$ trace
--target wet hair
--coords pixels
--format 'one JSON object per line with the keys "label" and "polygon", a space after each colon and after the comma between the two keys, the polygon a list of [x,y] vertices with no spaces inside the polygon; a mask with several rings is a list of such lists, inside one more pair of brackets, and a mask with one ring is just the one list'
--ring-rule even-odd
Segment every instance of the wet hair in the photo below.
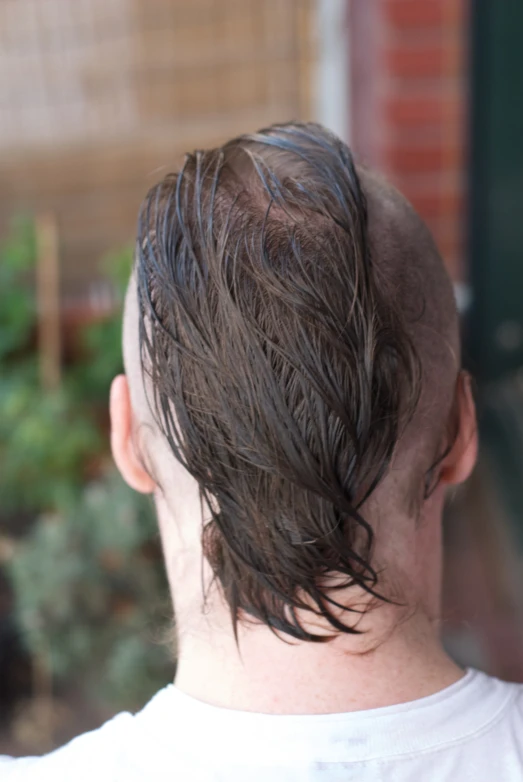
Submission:
{"label": "wet hair", "polygon": [[[136,265],[141,359],[156,420],[174,455],[196,479],[212,514],[202,530],[203,551],[230,607],[235,630],[239,620],[257,619],[276,631],[302,640],[323,641],[339,633],[358,633],[356,610],[336,599],[337,590],[357,586],[373,597],[383,599],[372,559],[374,532],[362,509],[387,473],[404,432],[416,412],[422,392],[422,366],[411,322],[407,322],[401,258],[409,250],[393,245],[399,234],[385,232],[383,254],[369,235],[368,200],[348,146],[319,125],[291,123],[239,137],[221,147],[187,155],[182,168],[151,189],[142,206],[139,221]],[[318,616],[333,629],[330,635],[311,633],[300,617]],[[423,320],[425,307],[413,319]],[[336,589],[327,586],[335,575]]]}

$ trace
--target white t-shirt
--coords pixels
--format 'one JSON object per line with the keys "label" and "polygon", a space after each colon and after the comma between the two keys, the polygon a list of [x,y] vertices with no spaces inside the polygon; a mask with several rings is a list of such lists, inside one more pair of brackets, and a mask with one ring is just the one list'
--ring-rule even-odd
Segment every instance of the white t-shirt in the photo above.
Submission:
{"label": "white t-shirt", "polygon": [[97,730],[78,737],[60,749],[40,758],[0,759],[0,782],[166,782],[316,782],[448,782],[523,782],[523,685],[509,684],[469,668],[462,680],[434,695],[400,705],[343,714],[285,716],[240,712],[214,707],[191,698],[170,685],[159,692],[139,714],[121,713]]}

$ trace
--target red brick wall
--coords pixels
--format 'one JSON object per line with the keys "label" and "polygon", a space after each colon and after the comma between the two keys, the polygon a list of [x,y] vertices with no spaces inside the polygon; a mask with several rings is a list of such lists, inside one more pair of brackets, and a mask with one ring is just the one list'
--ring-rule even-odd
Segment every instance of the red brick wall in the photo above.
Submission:
{"label": "red brick wall", "polygon": [[467,0],[350,0],[350,37],[352,95],[351,116],[352,143],[359,158],[382,170],[411,201],[429,225],[454,279],[462,280],[464,275],[465,185],[465,151],[467,84]]}

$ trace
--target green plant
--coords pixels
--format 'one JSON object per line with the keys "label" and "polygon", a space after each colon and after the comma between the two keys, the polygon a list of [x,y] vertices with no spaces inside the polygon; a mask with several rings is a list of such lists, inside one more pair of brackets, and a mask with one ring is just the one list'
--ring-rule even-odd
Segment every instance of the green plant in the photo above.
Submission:
{"label": "green plant", "polygon": [[[15,222],[10,237],[0,248],[0,490],[3,516],[21,511],[53,510],[72,494],[77,495],[83,483],[86,465],[107,448],[97,422],[97,411],[93,400],[107,394],[109,374],[120,371],[121,360],[118,330],[120,317],[118,312],[97,327],[102,331],[105,342],[100,339],[92,346],[98,349],[95,359],[88,353],[82,365],[64,369],[62,386],[54,391],[44,391],[39,384],[36,343],[37,317],[33,279],[36,260],[36,245],[34,227],[28,219],[20,219]],[[84,379],[86,388],[84,393],[79,377]],[[106,371],[102,377],[98,368],[102,365]]]}
{"label": "green plant", "polygon": [[167,645],[161,638],[159,628],[165,627],[170,610],[155,521],[150,499],[133,493],[113,471],[84,488],[79,501],[51,516],[42,516],[15,551],[10,567],[16,598],[17,614],[31,652],[45,664],[56,681],[73,680],[81,672],[82,684],[101,698],[120,708],[134,708],[171,677],[173,665]]}
{"label": "green plant", "polygon": [[43,393],[39,387],[33,372],[23,372],[19,370],[3,378],[0,384],[0,490],[3,514],[26,511],[52,510],[58,508],[73,495],[77,497],[83,482],[83,475],[87,460],[103,451],[103,438],[91,415],[63,388],[51,393]]}
{"label": "green plant", "polygon": [[112,315],[85,327],[81,335],[81,346],[83,354],[83,360],[77,362],[69,374],[69,382],[76,397],[92,404],[106,406],[109,386],[114,376],[123,370],[121,343],[122,335],[122,306],[133,260],[132,248],[123,248],[122,250],[112,253],[104,260],[103,269],[114,290],[118,305]]}
{"label": "green plant", "polygon": [[30,220],[18,220],[8,240],[0,248],[0,492],[2,517],[28,512],[34,516],[28,533],[15,544],[9,570],[14,590],[16,616],[28,649],[56,682],[81,681],[115,708],[137,706],[173,674],[165,644],[157,643],[158,626],[164,626],[169,602],[151,503],[129,489],[107,466],[109,460],[107,431],[102,427],[111,378],[122,370],[121,339],[121,308],[133,253],[125,248],[105,261],[105,270],[117,294],[117,306],[109,316],[82,328],[77,361],[63,367],[60,389],[45,392],[39,384],[36,342],[37,321],[33,280],[37,245]]}
{"label": "green plant", "polygon": [[32,287],[28,284],[30,275],[33,271],[36,252],[36,243],[33,223],[27,218],[19,217],[13,224],[11,234],[0,249],[0,367],[19,353],[29,342],[34,325],[35,302]]}

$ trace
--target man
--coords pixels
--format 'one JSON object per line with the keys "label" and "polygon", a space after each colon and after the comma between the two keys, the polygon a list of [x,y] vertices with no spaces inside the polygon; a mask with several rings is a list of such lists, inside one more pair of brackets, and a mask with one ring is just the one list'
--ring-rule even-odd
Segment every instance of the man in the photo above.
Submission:
{"label": "man", "polygon": [[477,448],[475,414],[468,378],[460,368],[458,323],[451,285],[427,228],[400,194],[369,171],[355,168],[348,147],[318,125],[288,124],[235,139],[219,149],[188,155],[180,173],[167,177],[147,195],[140,216],[135,267],[128,290],[124,321],[125,376],[116,377],[111,391],[112,449],[121,474],[134,489],[154,495],[176,616],[179,645],[176,679],[135,716],[124,714],[44,758],[5,762],[0,778],[11,780],[279,780],[513,781],[523,778],[523,688],[457,666],[446,654],[439,639],[442,509],[447,488],[465,481],[474,466]]}

